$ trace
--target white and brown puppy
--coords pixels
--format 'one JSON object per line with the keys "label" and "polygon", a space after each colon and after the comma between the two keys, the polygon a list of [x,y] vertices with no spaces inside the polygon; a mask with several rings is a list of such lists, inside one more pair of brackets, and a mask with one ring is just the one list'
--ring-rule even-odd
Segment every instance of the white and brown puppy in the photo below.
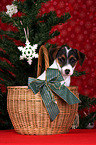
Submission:
{"label": "white and brown puppy", "polygon": [[[49,53],[52,60],[53,58],[53,64],[48,68],[51,68],[58,69],[61,73],[64,79],[65,80],[60,83],[63,84],[66,86],[70,86],[70,77],[73,73],[77,63],[79,60],[80,65],[82,65],[85,58],[85,55],[76,49],[70,48],[68,46],[64,45],[63,46],[56,48],[51,48],[49,51]],[[46,73],[44,70],[44,73],[39,76],[38,79],[43,80],[45,80]]]}
{"label": "white and brown puppy", "polygon": [[[85,57],[85,55],[76,49],[70,48],[68,46],[64,45],[63,46],[56,48],[51,49],[53,48],[51,48],[49,52],[50,54],[51,59],[53,59],[53,63],[49,68],[59,69],[59,70],[61,73],[63,77],[64,81],[61,82],[61,84],[64,84],[66,86],[70,86],[70,77],[73,73],[77,63],[79,60],[80,65],[82,65],[84,61]],[[72,129],[74,129],[78,127],[79,125],[79,116],[77,112],[75,120],[72,126]],[[46,74],[45,70],[42,75],[41,73],[41,75],[38,78],[38,79],[45,80]]]}

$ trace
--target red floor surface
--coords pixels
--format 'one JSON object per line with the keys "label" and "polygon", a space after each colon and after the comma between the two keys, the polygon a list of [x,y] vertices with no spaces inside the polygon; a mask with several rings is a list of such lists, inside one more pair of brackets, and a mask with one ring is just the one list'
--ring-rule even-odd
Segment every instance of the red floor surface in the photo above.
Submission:
{"label": "red floor surface", "polygon": [[45,135],[41,136],[33,135],[22,135],[18,134],[13,130],[0,130],[0,145],[6,145],[4,144],[9,145],[89,145],[89,144],[91,145],[96,144],[96,129],[90,129],[92,130],[86,129],[78,129],[74,130],[70,130],[70,132],[66,134],[52,135]]}

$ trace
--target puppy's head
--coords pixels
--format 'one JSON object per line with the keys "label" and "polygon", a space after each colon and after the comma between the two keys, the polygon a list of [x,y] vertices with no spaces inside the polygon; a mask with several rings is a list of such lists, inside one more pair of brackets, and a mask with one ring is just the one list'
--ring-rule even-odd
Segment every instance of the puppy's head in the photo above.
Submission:
{"label": "puppy's head", "polygon": [[69,76],[72,75],[76,65],[79,60],[80,65],[82,65],[84,61],[85,57],[85,54],[84,54],[76,49],[71,48],[66,45],[63,45],[63,46],[55,48],[52,49],[52,47],[49,52],[50,52],[50,55],[53,60],[57,59],[56,60],[56,63],[58,63],[61,69],[61,72],[63,76],[67,76],[65,75]]}

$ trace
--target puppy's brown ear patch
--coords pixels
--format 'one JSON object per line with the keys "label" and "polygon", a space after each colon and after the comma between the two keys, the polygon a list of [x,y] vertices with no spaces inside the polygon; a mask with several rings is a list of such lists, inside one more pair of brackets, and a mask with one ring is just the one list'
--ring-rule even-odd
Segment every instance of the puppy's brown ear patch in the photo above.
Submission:
{"label": "puppy's brown ear patch", "polygon": [[59,46],[54,48],[51,47],[49,50],[49,56],[52,61],[56,59],[56,57],[57,53],[60,48]]}
{"label": "puppy's brown ear patch", "polygon": [[78,56],[80,65],[82,66],[83,63],[85,59],[85,54],[79,51],[78,52]]}

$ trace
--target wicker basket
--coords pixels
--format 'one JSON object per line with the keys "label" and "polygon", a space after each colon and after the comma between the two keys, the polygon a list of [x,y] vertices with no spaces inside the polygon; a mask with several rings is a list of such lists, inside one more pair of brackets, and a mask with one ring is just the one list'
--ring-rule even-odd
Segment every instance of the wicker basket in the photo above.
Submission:
{"label": "wicker basket", "polygon": [[[57,102],[58,107],[60,111],[59,115],[56,118],[52,123],[50,120],[50,118],[46,108],[43,103],[41,95],[39,93],[35,95],[34,94],[27,86],[10,86],[9,88],[8,86],[7,105],[7,109],[12,123],[17,133],[31,135],[43,135],[56,134],[60,134],[69,132],[75,118],[75,116],[78,110],[78,104],[70,105],[69,105],[65,102],[59,97],[54,94],[54,96]],[[38,66],[38,70],[37,75],[39,76],[41,72],[40,73],[41,66],[42,62],[41,64],[42,59],[40,58],[42,54],[42,50],[46,52],[44,52],[45,62],[45,68],[46,70],[49,64],[49,59],[47,62],[46,59],[48,56],[46,48],[43,45],[40,49],[39,53],[39,57],[38,62],[39,60]],[[68,87],[72,93],[74,93],[78,98],[78,88],[75,86],[71,86],[73,87]]]}

